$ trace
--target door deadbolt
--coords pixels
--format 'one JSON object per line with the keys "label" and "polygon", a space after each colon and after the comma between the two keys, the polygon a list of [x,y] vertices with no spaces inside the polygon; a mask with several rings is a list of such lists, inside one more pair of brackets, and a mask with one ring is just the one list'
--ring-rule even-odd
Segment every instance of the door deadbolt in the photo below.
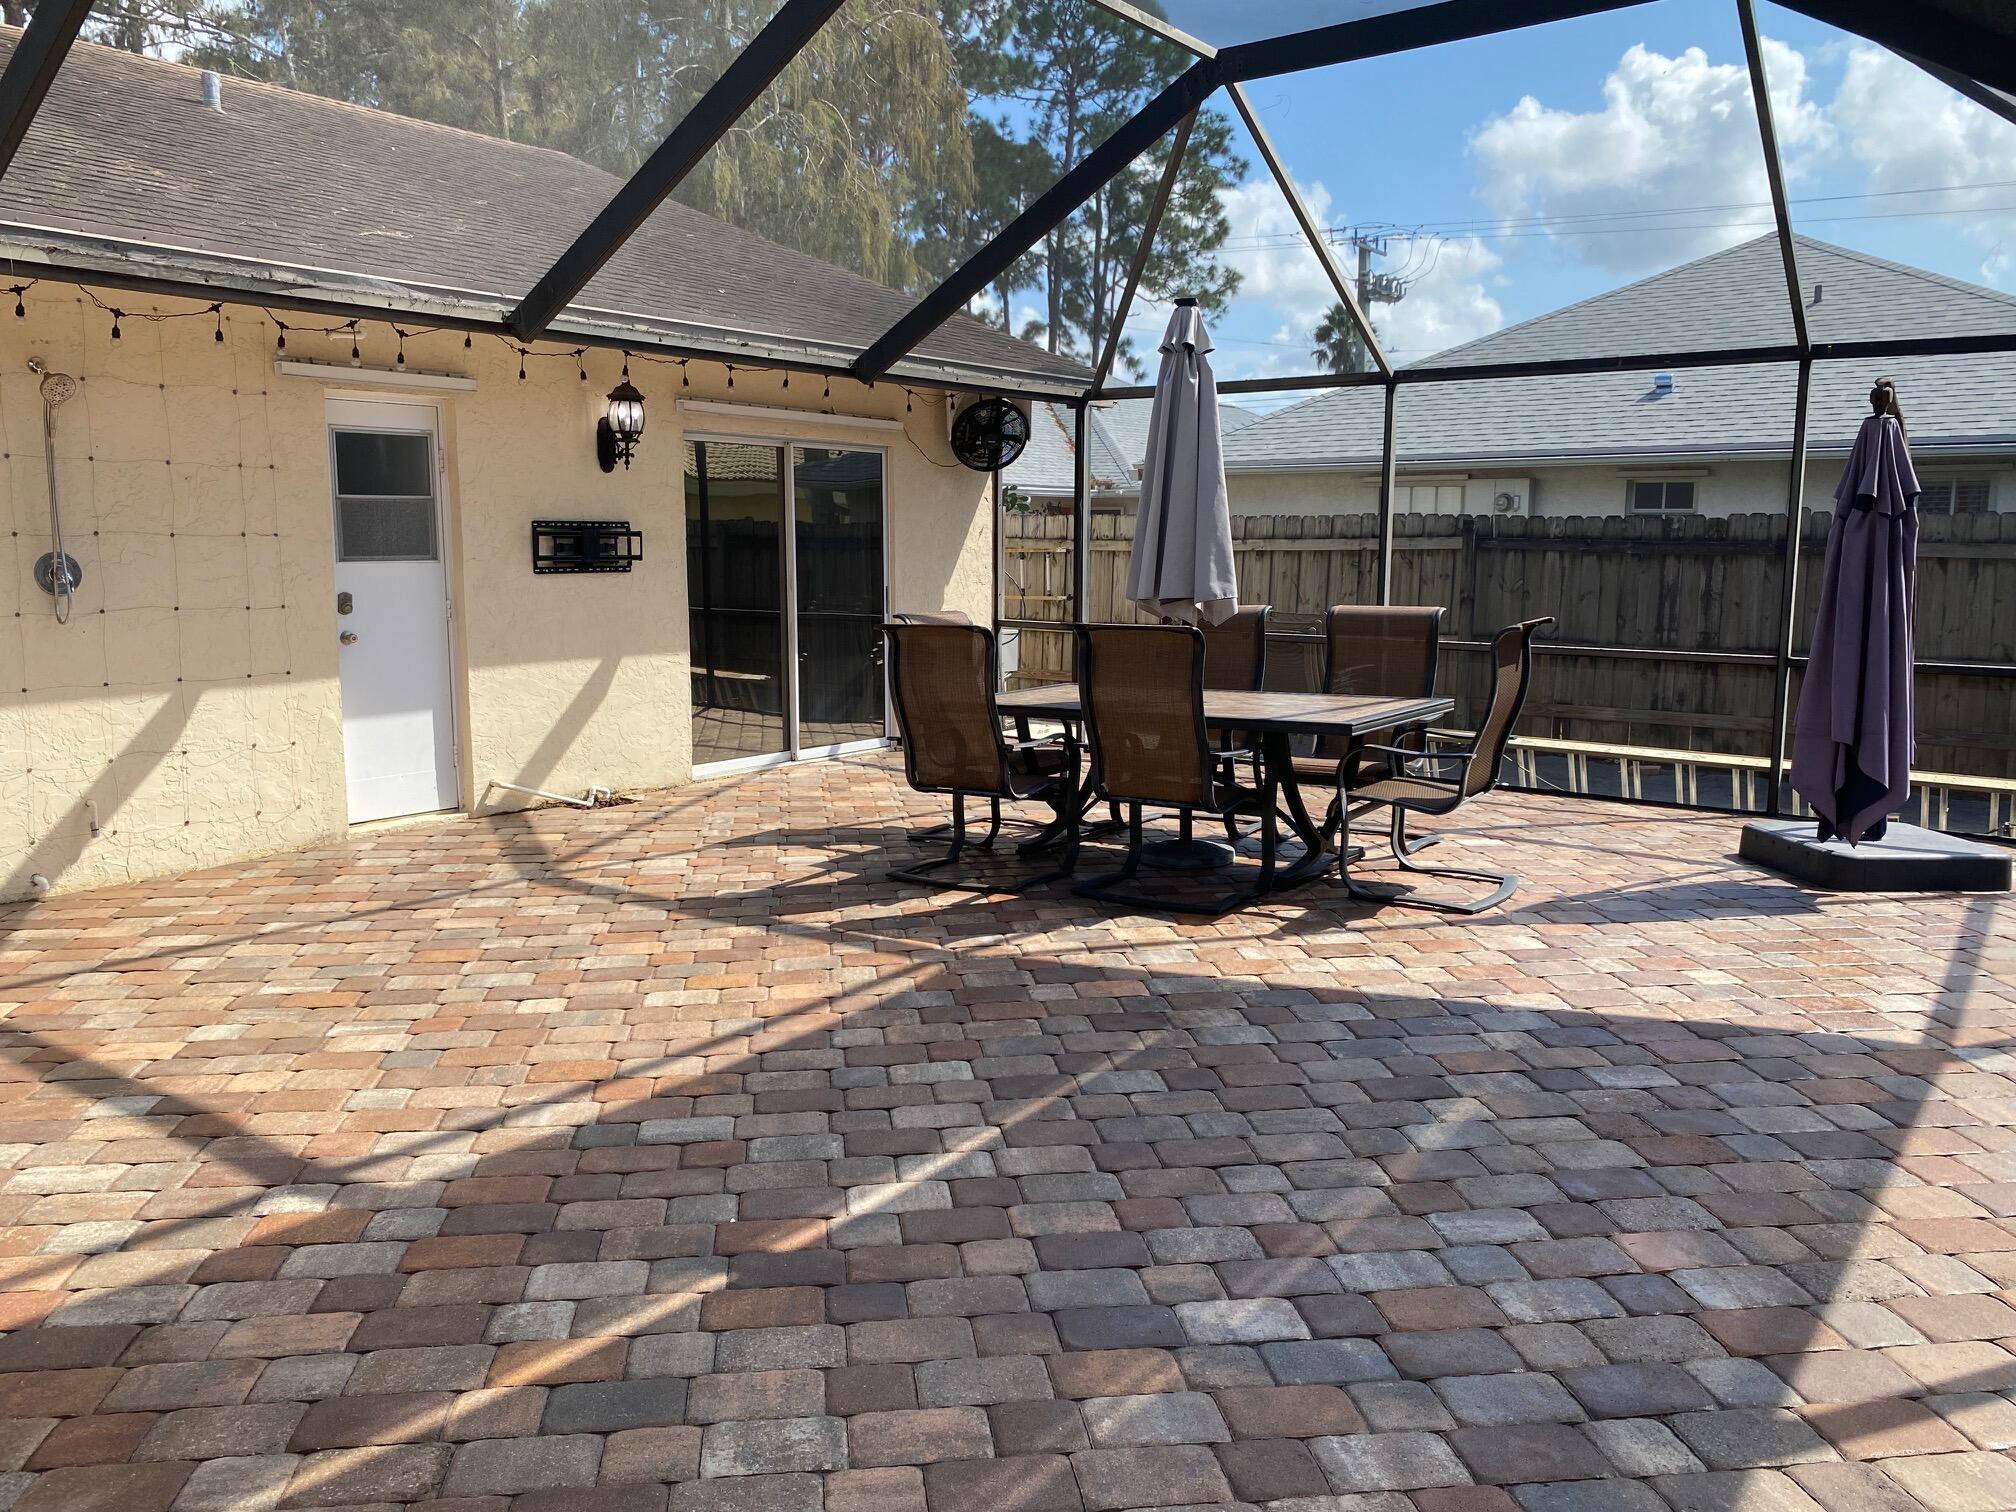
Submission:
{"label": "door deadbolt", "polygon": [[337,614],[342,615],[349,615],[353,610],[353,598],[351,592],[345,591],[338,593],[336,602]]}

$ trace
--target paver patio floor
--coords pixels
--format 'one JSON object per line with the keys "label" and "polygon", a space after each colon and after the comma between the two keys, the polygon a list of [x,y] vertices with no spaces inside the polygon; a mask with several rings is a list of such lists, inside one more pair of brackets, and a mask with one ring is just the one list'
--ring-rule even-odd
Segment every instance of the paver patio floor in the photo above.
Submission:
{"label": "paver patio floor", "polygon": [[1236,1502],[1310,1512],[1646,1512],[1709,1509],[1989,1512],[2016,1506],[2016,906],[2005,899],[1812,898],[1734,862],[1734,821],[1555,799],[1497,797],[1471,809],[1484,853],[1526,879],[1511,907],[1472,921],[1340,906],[1327,885],[1212,923],[1123,915],[1056,890],[1008,901],[886,883],[889,852],[932,809],[877,757],[716,782],[610,809],[431,823],[207,874],[0,910],[0,1507],[29,1512],[417,1505],[514,1512],[1049,1512]]}

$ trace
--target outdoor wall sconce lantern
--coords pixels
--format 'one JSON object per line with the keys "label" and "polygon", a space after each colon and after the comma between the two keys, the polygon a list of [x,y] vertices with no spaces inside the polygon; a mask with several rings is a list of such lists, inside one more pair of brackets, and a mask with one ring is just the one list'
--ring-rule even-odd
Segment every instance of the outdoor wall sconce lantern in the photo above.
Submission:
{"label": "outdoor wall sconce lantern", "polygon": [[625,377],[608,395],[608,409],[597,425],[597,458],[602,472],[613,472],[619,460],[628,469],[645,426],[644,397]]}

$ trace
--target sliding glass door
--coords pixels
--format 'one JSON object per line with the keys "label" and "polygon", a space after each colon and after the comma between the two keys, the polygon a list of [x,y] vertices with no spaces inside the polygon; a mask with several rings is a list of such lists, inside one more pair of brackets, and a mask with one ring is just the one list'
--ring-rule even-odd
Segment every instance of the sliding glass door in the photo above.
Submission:
{"label": "sliding glass door", "polygon": [[881,740],[887,733],[881,631],[886,602],[884,456],[875,450],[692,439],[687,444],[685,477],[693,679],[695,767],[715,768],[834,753]]}

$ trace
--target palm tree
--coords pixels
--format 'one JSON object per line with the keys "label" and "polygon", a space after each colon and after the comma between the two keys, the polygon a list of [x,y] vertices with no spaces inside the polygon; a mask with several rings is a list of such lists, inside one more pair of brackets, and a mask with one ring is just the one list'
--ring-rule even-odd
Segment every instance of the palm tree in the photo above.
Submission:
{"label": "palm tree", "polygon": [[1314,332],[1312,358],[1333,373],[1346,373],[1360,370],[1364,366],[1365,346],[1352,316],[1347,306],[1340,301],[1332,305]]}

